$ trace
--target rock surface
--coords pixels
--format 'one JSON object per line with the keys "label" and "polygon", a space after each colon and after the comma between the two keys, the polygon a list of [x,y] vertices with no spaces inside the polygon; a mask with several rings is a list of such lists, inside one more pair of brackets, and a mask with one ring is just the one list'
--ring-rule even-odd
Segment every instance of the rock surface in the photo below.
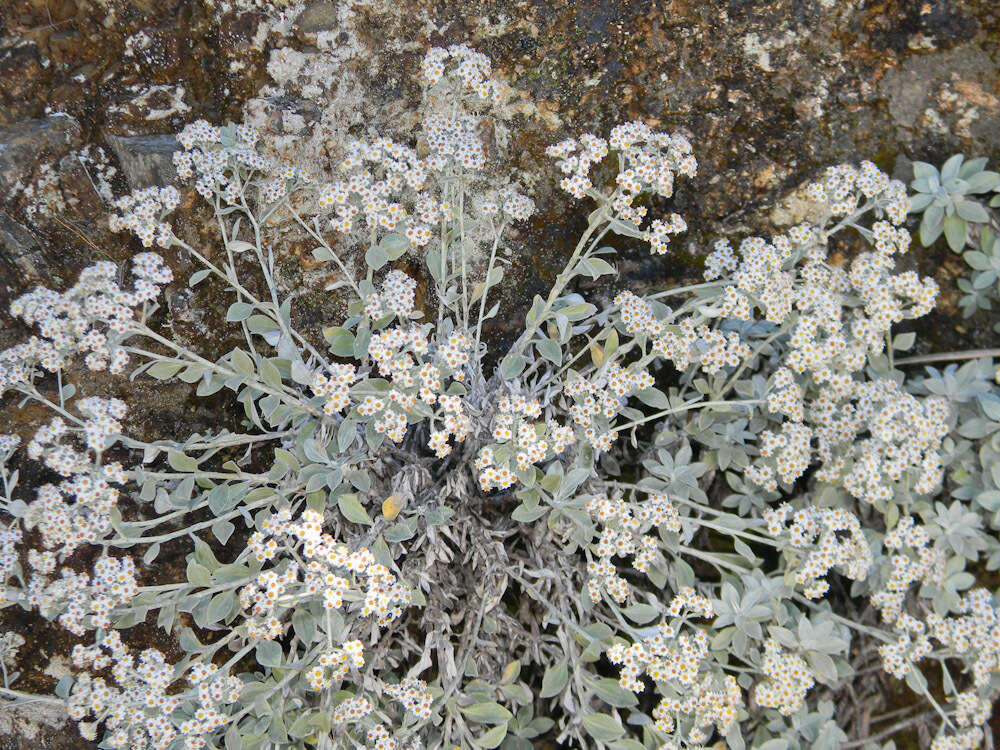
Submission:
{"label": "rock surface", "polygon": [[[546,144],[582,130],[605,132],[620,120],[635,119],[689,135],[700,163],[698,178],[681,184],[671,206],[685,215],[691,230],[673,255],[658,259],[624,241],[620,246],[618,285],[644,290],[696,276],[699,253],[713,235],[737,235],[799,220],[793,190],[828,164],[869,158],[900,176],[908,158],[939,162],[955,151],[1000,158],[1000,11],[996,4],[957,0],[879,0],[862,6],[830,0],[583,0],[314,2],[303,7],[268,0],[6,0],[0,13],[0,302],[38,284],[69,284],[79,268],[101,257],[122,261],[138,249],[137,242],[107,232],[105,214],[114,195],[172,179],[172,133],[199,116],[217,123],[248,117],[272,132],[280,148],[322,168],[337,154],[336,141],[348,134],[408,137],[420,91],[412,77],[427,46],[465,41],[489,55],[512,91],[505,105],[512,123],[493,137],[514,175],[554,175],[542,153]],[[564,239],[580,232],[588,207],[568,205],[547,177],[533,181],[534,198],[546,213],[520,236],[508,320],[516,320],[569,252]],[[148,388],[129,424],[148,438],[210,423],[217,405],[194,402],[185,388]],[[215,324],[227,302],[181,288],[172,292],[165,325],[211,350],[225,351]],[[308,321],[323,324],[334,304],[314,290],[308,248],[291,234],[278,259],[289,288],[303,294]],[[917,251],[916,264],[939,279],[945,301],[963,264],[945,250]],[[961,323],[944,309],[934,347],[985,342],[975,323]],[[14,721],[0,727],[0,748],[41,746]],[[0,347],[25,335],[7,316],[1,316]],[[208,238],[195,213],[189,213],[186,234]],[[68,745],[41,743],[46,748],[85,746],[68,728]],[[4,625],[17,615],[3,609]]]}

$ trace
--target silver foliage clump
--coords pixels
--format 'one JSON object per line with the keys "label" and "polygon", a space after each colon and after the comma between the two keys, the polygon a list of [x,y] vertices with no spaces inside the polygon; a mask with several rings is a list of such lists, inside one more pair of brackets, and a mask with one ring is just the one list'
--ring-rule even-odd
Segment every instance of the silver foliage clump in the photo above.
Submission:
{"label": "silver foliage clump", "polygon": [[[587,227],[546,296],[536,295],[514,345],[498,352],[483,325],[498,313],[513,228],[536,212],[519,185],[492,172],[479,132],[504,92],[486,57],[460,44],[428,51],[421,71],[426,111],[414,145],[383,138],[343,144],[342,159],[324,176],[275,160],[252,127],[194,122],[181,132],[174,164],[213,211],[220,243],[196,248],[176,235],[170,217],[182,201],[175,186],[142,190],[118,200],[111,225],[165,251],[137,253],[126,285],[113,263],[96,263],[65,293],[38,287],[10,306],[38,334],[0,354],[0,393],[43,404],[54,413],[22,449],[51,472],[51,481],[31,491],[18,489],[19,436],[0,436],[4,522],[0,539],[6,605],[33,611],[84,638],[54,699],[19,691],[4,659],[4,697],[64,703],[83,735],[109,748],[528,748],[541,741],[600,748],[875,748],[905,729],[936,750],[977,747],[1000,685],[1000,602],[976,578],[1000,566],[1000,395],[990,359],[914,375],[896,355],[914,345],[914,333],[893,331],[934,308],[936,283],[894,266],[910,245],[907,211],[925,207],[923,238],[980,215],[963,196],[987,185],[978,161],[919,173],[917,202],[870,162],[831,167],[806,189],[824,219],[772,236],[714,243],[702,283],[640,295],[628,288],[599,305],[575,291],[580,280],[615,276],[611,236],[638,242],[660,256],[687,226],[682,216],[654,209],[698,169],[689,140],[630,121],[603,137],[584,133],[550,146],[562,190],[594,205]],[[92,370],[187,383],[201,396],[227,392],[242,409],[242,428],[147,442],[125,434],[126,400],[77,395],[61,375],[76,359]],[[212,280],[233,295],[225,316],[243,343],[213,362],[159,329],[156,299],[191,262],[190,287]],[[347,313],[321,332],[299,329],[277,265],[288,226],[309,239]],[[130,646],[130,628],[150,618],[179,644],[181,659]],[[158,555],[179,544],[189,545],[183,580],[154,580]],[[847,231],[864,247],[840,265],[827,251],[832,238]],[[884,704],[883,687],[901,679],[915,698],[903,711]],[[988,275],[994,240],[969,262]],[[94,552],[86,570],[68,560],[80,548]],[[611,165],[617,177],[603,185],[597,164]]]}

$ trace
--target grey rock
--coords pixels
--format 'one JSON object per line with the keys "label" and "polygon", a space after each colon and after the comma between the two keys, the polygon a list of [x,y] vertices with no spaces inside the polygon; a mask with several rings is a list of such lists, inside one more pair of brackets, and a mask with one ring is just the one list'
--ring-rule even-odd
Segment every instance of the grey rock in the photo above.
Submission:
{"label": "grey rock", "polygon": [[178,176],[171,160],[173,152],[181,148],[174,135],[128,136],[116,136],[108,134],[106,138],[118,158],[123,173],[132,189],[137,189],[157,185],[163,185],[174,182]]}
{"label": "grey rock", "polygon": [[27,227],[17,221],[5,211],[0,210],[0,297],[12,291],[13,282],[23,279],[40,277],[45,260],[39,240]]}
{"label": "grey rock", "polygon": [[56,114],[45,118],[20,121],[0,129],[0,200],[5,199],[15,185],[28,179],[38,166],[45,161],[55,161],[81,143],[81,127],[75,118],[63,114]]}
{"label": "grey rock", "polygon": [[307,6],[297,19],[296,24],[302,33],[314,33],[322,31],[327,31],[337,28],[339,24],[339,17],[338,4],[329,2],[318,2]]}

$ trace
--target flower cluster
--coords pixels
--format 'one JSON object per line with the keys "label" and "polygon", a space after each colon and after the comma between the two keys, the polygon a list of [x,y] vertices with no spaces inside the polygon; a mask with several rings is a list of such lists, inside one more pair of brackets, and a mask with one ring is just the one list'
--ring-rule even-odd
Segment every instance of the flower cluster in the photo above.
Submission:
{"label": "flower cluster", "polygon": [[939,486],[942,478],[941,442],[947,432],[948,404],[942,399],[934,397],[918,398],[902,390],[896,382],[885,379],[869,382],[847,381],[839,393],[833,389],[823,389],[808,407],[817,440],[816,454],[823,464],[817,476],[824,481],[839,481],[855,497],[871,503],[890,499],[900,490],[921,494],[930,493]]}
{"label": "flower cluster", "polygon": [[656,538],[647,533],[658,528],[664,532],[679,532],[681,528],[680,516],[666,494],[651,494],[645,502],[629,503],[622,499],[610,499],[604,496],[596,496],[588,500],[586,509],[595,522],[603,527],[598,542],[593,549],[598,558],[588,563],[589,578],[587,589],[591,600],[596,603],[601,600],[602,591],[607,591],[617,602],[622,603],[628,598],[630,589],[626,580],[617,573],[612,557],[634,556],[633,567],[640,572],[647,572],[653,560],[661,557]]}
{"label": "flower cluster", "polygon": [[366,716],[372,712],[372,704],[366,697],[360,696],[351,698],[347,698],[336,707],[332,713],[331,718],[334,724],[342,724],[359,722]]}
{"label": "flower cluster", "polygon": [[706,374],[713,375],[724,367],[736,367],[750,356],[750,348],[740,337],[736,331],[724,332],[705,324],[697,325],[694,316],[687,316],[677,322],[675,330],[668,330],[653,342],[653,351],[659,356],[669,360],[680,371],[684,371],[693,363],[697,363]]}
{"label": "flower cluster", "polygon": [[829,584],[823,577],[835,566],[850,580],[864,580],[873,562],[870,548],[857,517],[848,511],[840,508],[833,509],[810,506],[799,510],[789,516],[792,507],[784,502],[778,508],[765,510],[763,517],[772,536],[786,539],[798,562],[789,565],[795,567],[795,583],[803,587],[804,594],[811,599],[820,598],[829,590]]}
{"label": "flower cluster", "polygon": [[929,630],[935,639],[971,663],[971,672],[975,688],[988,694],[992,678],[1000,673],[1000,609],[988,590],[981,588],[973,588],[962,597],[955,610],[956,614],[947,618],[932,612],[927,614],[925,619]]}
{"label": "flower cluster", "polygon": [[683,723],[689,726],[685,740],[694,745],[701,745],[710,738],[713,727],[723,733],[736,720],[743,705],[742,692],[732,675],[721,676],[711,669],[708,637],[704,629],[691,627],[686,621],[690,618],[713,618],[715,613],[710,601],[690,588],[684,588],[673,598],[668,609],[672,616],[681,619],[657,624],[654,634],[630,646],[618,642],[607,650],[608,659],[615,665],[621,665],[620,684],[624,688],[640,694],[646,687],[639,678],[643,673],[656,682],[669,683],[678,697],[662,699],[653,712],[656,730],[672,736]]}
{"label": "flower cluster", "polygon": [[312,690],[319,691],[330,688],[334,683],[343,679],[351,668],[358,669],[364,666],[363,648],[361,642],[357,640],[344,642],[341,648],[327,651],[320,655],[315,666],[306,672],[306,679],[309,683]]}
{"label": "flower cluster", "polygon": [[[379,373],[388,379],[392,386],[389,390],[363,396],[351,416],[360,422],[371,420],[376,433],[384,434],[398,444],[406,435],[408,422],[425,416],[418,404],[437,407],[431,414],[431,432],[428,445],[441,458],[453,450],[448,440],[464,441],[473,425],[466,411],[459,391],[453,391],[453,386],[465,380],[472,340],[458,329],[439,339],[432,351],[428,335],[429,326],[397,325],[371,334],[367,350]],[[370,318],[381,318],[387,309],[403,320],[412,313],[415,281],[401,272],[395,271],[386,276],[381,294],[370,294],[366,301],[366,312]],[[445,378],[456,382],[446,386]],[[435,428],[438,419],[442,427]]]}
{"label": "flower cluster", "polygon": [[561,426],[552,419],[542,422],[534,422],[542,416],[541,404],[535,399],[527,399],[517,393],[501,397],[496,403],[496,413],[492,434],[494,443],[481,449],[474,464],[479,473],[480,487],[485,491],[510,487],[517,479],[517,472],[524,472],[531,466],[561,453],[576,439],[570,426]]}
{"label": "flower cluster", "polygon": [[213,200],[218,195],[229,205],[242,205],[247,199],[247,189],[251,184],[255,186],[258,199],[265,204],[275,203],[289,196],[296,185],[311,182],[309,171],[278,163],[260,153],[258,148],[259,134],[255,129],[246,125],[229,126],[225,128],[214,126],[203,120],[198,120],[185,127],[177,137],[184,150],[173,154],[173,162],[181,179],[196,177],[195,188],[205,200]]}
{"label": "flower cluster", "polygon": [[114,415],[124,416],[124,403],[118,400],[86,399],[81,404],[81,411],[92,417],[79,430],[87,439],[89,450],[94,451],[94,457],[86,451],[79,451],[66,441],[78,430],[68,427],[62,417],[56,417],[37,430],[28,446],[29,457],[42,460],[48,466],[66,478],[59,485],[45,484],[38,488],[35,500],[28,504],[23,518],[27,528],[39,527],[45,549],[58,549],[66,556],[83,543],[93,544],[103,538],[111,529],[111,511],[118,501],[119,491],[113,484],[125,484],[126,474],[121,464],[114,462],[101,464],[99,451],[104,449],[107,436],[121,428]]}
{"label": "flower cluster", "polygon": [[889,557],[890,571],[884,586],[871,596],[871,602],[881,613],[884,622],[895,622],[901,615],[905,596],[911,585],[916,582],[931,584],[940,582],[944,577],[944,556],[942,551],[929,546],[930,538],[923,526],[916,524],[913,516],[903,516],[894,529],[885,536],[883,543],[887,549],[895,552]]}
{"label": "flower cluster", "polygon": [[797,654],[786,652],[776,640],[772,638],[765,642],[761,668],[767,678],[756,686],[755,695],[758,705],[775,708],[784,716],[789,716],[801,709],[807,693],[816,684],[811,670],[803,658]]}
{"label": "flower cluster", "polygon": [[[545,154],[556,159],[558,168],[566,175],[559,185],[576,198],[582,198],[594,191],[590,173],[593,165],[603,160],[611,149],[618,153],[620,168],[616,178],[617,188],[610,202],[616,218],[638,229],[646,216],[647,208],[634,202],[641,193],[653,193],[665,197],[673,195],[675,175],[692,176],[696,173],[697,163],[688,140],[681,135],[658,132],[641,122],[635,121],[613,127],[608,141],[588,133],[576,139],[570,138],[548,147]],[[654,254],[666,253],[670,235],[685,231],[687,227],[682,217],[674,212],[665,220],[655,219],[639,235],[649,242]]]}
{"label": "flower cluster", "polygon": [[183,738],[185,750],[200,750],[208,746],[204,737],[228,722],[226,707],[239,698],[244,683],[237,678],[219,673],[215,665],[196,664],[191,666],[187,679],[190,686],[184,693],[168,692],[175,683],[175,669],[157,649],[147,649],[135,657],[122,642],[117,631],[111,631],[96,645],[85,647],[79,644],[73,648],[73,662],[76,667],[98,671],[109,668],[117,685],[109,685],[103,678],[84,671],[75,681],[67,703],[68,715],[79,721],[91,714],[97,717],[95,723],[80,723],[81,734],[87,739],[94,739],[97,722],[103,722],[107,731],[103,744],[115,750],[130,750],[137,747],[165,750],[178,738]]}
{"label": "flower cluster", "polygon": [[59,624],[75,635],[84,635],[87,630],[111,627],[110,615],[115,607],[129,603],[138,593],[133,559],[127,558],[100,557],[94,564],[92,577],[84,573],[78,573],[69,568],[62,568],[60,577],[54,580],[49,577],[55,566],[55,555],[50,552],[37,553],[33,549],[28,559],[35,572],[26,589],[28,605],[38,607],[44,618],[53,619],[58,614]]}
{"label": "flower cluster", "polygon": [[910,207],[904,184],[897,180],[891,180],[872,162],[865,160],[857,168],[851,165],[843,164],[827,168],[823,181],[809,184],[806,194],[812,200],[828,204],[830,212],[836,216],[849,214],[858,208],[860,200],[865,199],[872,201],[877,208],[885,212],[895,224],[902,224]]}
{"label": "flower cluster", "polygon": [[384,686],[385,693],[391,696],[401,703],[406,710],[421,719],[428,719],[431,715],[430,707],[433,699],[427,691],[427,683],[415,677],[408,677],[398,684]]}
{"label": "flower cluster", "polygon": [[[466,44],[455,44],[447,48],[431,47],[422,61],[422,75],[425,82],[430,85],[436,84],[446,77],[454,77],[467,89],[476,93],[480,99],[485,100],[496,97],[500,88],[499,83],[491,79],[492,67],[490,59],[485,55],[474,50]],[[453,70],[448,69],[457,62]]]}
{"label": "flower cluster", "polygon": [[261,562],[276,558],[283,552],[300,554],[305,563],[303,568],[294,559],[288,559],[281,574],[273,569],[261,571],[256,581],[245,586],[239,592],[241,606],[253,615],[246,621],[250,636],[273,640],[283,633],[284,617],[297,602],[313,597],[320,597],[326,610],[341,609],[347,591],[357,592],[363,598],[359,610],[362,617],[374,616],[383,628],[400,616],[411,600],[411,589],[383,565],[378,563],[367,546],[351,552],[346,545],[337,543],[331,535],[323,532],[322,516],[314,510],[305,510],[298,521],[292,523],[290,510],[282,509],[274,517],[261,521],[261,530],[251,535],[247,546]]}
{"label": "flower cluster", "polygon": [[144,247],[151,247],[154,243],[163,248],[170,248],[174,237],[170,224],[163,221],[164,217],[174,211],[180,203],[180,194],[176,187],[169,186],[164,188],[153,187],[137,190],[116,200],[114,205],[122,214],[112,214],[109,219],[109,227],[113,233],[127,228],[140,239]]}
{"label": "flower cluster", "polygon": [[[346,179],[321,185],[318,196],[320,209],[334,208],[337,217],[330,221],[331,227],[347,235],[353,230],[355,219],[364,219],[364,226],[373,230],[392,231],[411,213],[400,201],[406,188],[418,196],[411,201],[416,203],[427,178],[427,167],[413,149],[394,142],[386,137],[373,142],[355,141],[348,144],[347,153],[338,167]],[[424,246],[430,239],[430,222],[410,221],[406,232],[413,246]],[[433,203],[419,205],[430,220],[450,212],[450,207]]]}
{"label": "flower cluster", "polygon": [[114,263],[103,261],[84,269],[73,287],[62,294],[41,286],[15,299],[10,306],[10,312],[30,325],[37,325],[41,338],[33,337],[27,342],[0,352],[0,392],[30,381],[36,364],[50,372],[60,370],[76,356],[83,354],[88,368],[95,371],[108,370],[115,375],[122,372],[130,357],[122,347],[123,336],[134,327],[134,307],[155,299],[163,286],[173,280],[172,273],[159,256],[152,253],[141,253],[134,257],[132,272],[137,277],[133,291],[122,289],[117,282],[118,268]]}
{"label": "flower cluster", "polygon": [[323,410],[325,414],[330,415],[341,412],[350,405],[350,385],[357,379],[357,371],[355,365],[334,363],[329,366],[328,374],[317,372],[313,374],[310,389],[318,397],[323,398]]}

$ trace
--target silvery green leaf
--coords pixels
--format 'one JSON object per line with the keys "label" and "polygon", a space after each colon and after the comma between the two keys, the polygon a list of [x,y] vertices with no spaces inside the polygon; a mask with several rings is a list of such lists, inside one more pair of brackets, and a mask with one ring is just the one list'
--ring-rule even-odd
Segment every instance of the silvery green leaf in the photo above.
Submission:
{"label": "silvery green leaf", "polygon": [[545,302],[539,295],[535,295],[531,307],[526,316],[526,322],[530,325],[536,325],[540,323],[538,319],[545,307]]}
{"label": "silvery green leaf", "polygon": [[166,380],[173,376],[184,366],[183,363],[171,361],[157,361],[146,370],[147,374],[156,379],[161,380]]}
{"label": "silvery green leaf", "polygon": [[260,372],[262,380],[268,385],[277,390],[282,389],[282,376],[272,360],[268,358],[262,358],[260,364]]}
{"label": "silvery green leaf", "polygon": [[537,520],[547,513],[549,509],[544,506],[529,506],[523,503],[512,511],[511,516],[512,520],[522,523],[531,523]]}
{"label": "silvery green leaf", "polygon": [[586,274],[592,279],[596,279],[603,275],[612,274],[612,275],[617,273],[616,269],[606,261],[600,258],[593,257],[582,258],[579,263],[579,267],[582,273]]}
{"label": "silvery green leaf", "polygon": [[981,172],[986,166],[988,159],[984,157],[970,159],[965,161],[958,173],[959,178],[967,180],[971,177]]}
{"label": "silvery green leaf", "polygon": [[71,687],[74,681],[73,677],[70,675],[65,675],[59,679],[59,680],[53,691],[58,698],[65,700],[69,697]]}
{"label": "silvery green leaf", "polygon": [[474,745],[490,750],[497,747],[503,742],[507,735],[508,731],[508,723],[505,721],[486,732],[473,740]]}
{"label": "silvery green leaf", "polygon": [[211,526],[212,533],[220,543],[225,545],[231,537],[236,528],[229,520],[220,520]]}
{"label": "silvery green leaf", "polygon": [[599,713],[587,713],[582,716],[582,723],[587,732],[593,737],[600,742],[611,742],[621,737],[624,733],[624,728],[618,719],[607,714]]}
{"label": "silvery green leaf", "polygon": [[837,669],[831,657],[825,653],[815,651],[807,653],[807,660],[812,668],[813,673],[823,682],[829,685],[837,684]]}
{"label": "silvery green leaf", "polygon": [[245,241],[234,240],[227,243],[227,248],[230,252],[237,253],[241,253],[255,249],[255,245]]}
{"label": "silvery green leaf", "polygon": [[203,647],[191,628],[185,627],[180,631],[179,642],[183,650],[189,653],[200,651]]}
{"label": "silvery green leaf", "polygon": [[312,712],[305,711],[298,714],[287,730],[289,736],[293,738],[300,739],[304,738],[313,732],[313,727],[311,722]]}
{"label": "silvery green leaf", "polygon": [[959,199],[956,204],[956,208],[958,216],[967,221],[977,223],[984,223],[989,221],[989,214],[979,202],[966,199]]}
{"label": "silvery green leaf", "polygon": [[529,739],[536,737],[550,730],[554,724],[554,720],[547,717],[535,717],[524,727],[518,731],[519,736]]}
{"label": "silvery green leaf", "polygon": [[312,382],[312,372],[299,360],[295,360],[291,362],[290,369],[291,378],[295,383],[303,385],[310,385]]}
{"label": "silvery green leaf", "polygon": [[232,610],[235,600],[235,593],[231,589],[214,594],[207,607],[206,617],[208,624],[213,624],[224,620]]}
{"label": "silvery green leaf", "polygon": [[666,395],[658,389],[654,388],[648,388],[635,392],[634,395],[644,404],[653,408],[662,410],[670,407],[670,402]]}
{"label": "silvery green leaf", "polygon": [[358,434],[357,423],[349,419],[345,419],[338,428],[337,438],[338,450],[342,453],[346,452],[349,447],[353,444]]}
{"label": "silvery green leaf", "polygon": [[416,518],[396,522],[385,530],[384,535],[385,539],[391,542],[397,543],[408,540],[414,536],[416,529]]}
{"label": "silvery green leaf", "polygon": [[379,270],[388,262],[389,258],[386,248],[380,245],[374,245],[369,247],[365,254],[365,260],[367,265],[374,270]]}
{"label": "silvery green leaf", "polygon": [[480,723],[498,724],[513,719],[513,714],[507,709],[498,703],[490,701],[478,703],[465,707],[461,707],[461,711],[469,718]]}
{"label": "silvery green leaf", "polygon": [[314,462],[324,464],[329,463],[329,458],[324,447],[320,445],[314,438],[307,438],[303,444],[303,452],[306,458]]}
{"label": "silvery green leaf", "polygon": [[436,249],[432,249],[427,252],[426,257],[426,264],[433,280],[438,283],[442,282],[441,273],[441,257],[440,250]]}
{"label": "silvery green leaf", "polygon": [[976,270],[984,271],[992,268],[991,258],[984,253],[979,251],[972,250],[964,253],[963,258],[969,266]]}
{"label": "silvery green leaf", "polygon": [[559,662],[547,668],[543,676],[539,697],[544,698],[552,697],[560,693],[568,682],[568,672],[567,661],[564,659]]}
{"label": "silvery green leaf", "polygon": [[653,606],[646,604],[636,604],[623,608],[621,611],[627,618],[640,625],[644,625],[659,617],[659,611]]}
{"label": "silvery green leaf", "polygon": [[354,470],[346,472],[345,477],[356,489],[366,492],[371,489],[371,476],[367,471],[361,470]]}
{"label": "silvery green leaf", "polygon": [[644,239],[645,235],[636,225],[621,220],[616,218],[610,218],[609,223],[612,232],[618,235],[640,239]]}
{"label": "silvery green leaf", "polygon": [[209,276],[211,272],[209,269],[203,269],[192,274],[188,281],[189,287],[193,287],[192,288]]}
{"label": "silvery green leaf", "polygon": [[933,200],[934,196],[928,193],[919,193],[911,197],[910,202],[910,213],[917,213],[927,208]]}
{"label": "silvery green leaf", "polygon": [[360,503],[356,494],[343,494],[338,500],[338,507],[345,518],[349,521],[370,526],[373,522],[364,508]]}
{"label": "silvery green leaf", "polygon": [[966,178],[967,182],[966,192],[975,194],[979,194],[995,190],[1000,186],[1000,174],[994,171],[983,171]]}
{"label": "silvery green leaf", "polygon": [[229,486],[224,484],[217,486],[208,492],[207,499],[208,505],[213,514],[217,516],[222,515],[233,507],[230,503]]}
{"label": "silvery green leaf", "polygon": [[215,571],[220,565],[209,545],[201,539],[192,535],[192,539],[195,547],[195,560],[205,567],[210,571]]}
{"label": "silvery green leaf", "polygon": [[940,178],[942,183],[946,182],[957,177],[962,164],[964,160],[963,154],[955,154],[947,160],[942,166],[940,172]]}
{"label": "silvery green leaf", "polygon": [[156,543],[151,545],[144,554],[142,558],[144,565],[150,565],[155,560],[159,553],[160,549],[160,543]]}
{"label": "silvery green leaf", "polygon": [[207,587],[211,585],[211,575],[209,571],[206,567],[195,561],[191,560],[187,565],[187,580],[193,585],[199,587]]}
{"label": "silvery green leaf", "polygon": [[260,335],[271,345],[276,345],[279,337],[279,326],[271,317],[260,314],[253,314],[246,321],[247,327],[250,332]]}
{"label": "silvery green leaf", "polygon": [[205,373],[209,371],[207,367],[199,364],[191,364],[178,373],[177,377],[184,382],[188,383],[192,383],[196,382],[205,375]]}
{"label": "silvery green leaf", "polygon": [[751,564],[756,565],[758,561],[757,557],[749,546],[739,538],[735,537],[733,539],[734,548],[738,554],[739,554],[751,563]]}
{"label": "silvery green leaf", "polygon": [[540,354],[547,360],[558,366],[562,364],[562,349],[557,343],[548,338],[536,339],[534,343]]}
{"label": "silvery green leaf", "polygon": [[937,168],[928,163],[920,161],[914,161],[912,166],[914,175],[917,179],[924,178],[935,177],[939,174]]}
{"label": "silvery green leaf", "polygon": [[[332,353],[340,357],[352,357],[355,353],[355,337],[353,333],[341,327],[331,327],[323,329],[322,333],[329,346]],[[310,384],[312,379],[310,376],[309,380]]]}
{"label": "silvery green leaf", "polygon": [[558,312],[566,317],[569,321],[578,321],[593,315],[597,308],[593,305],[588,303],[574,303],[559,308]]}
{"label": "silvery green leaf", "polygon": [[959,252],[965,245],[967,223],[957,215],[944,216],[943,225],[944,231],[948,245],[955,252]]}
{"label": "silvery green leaf", "polygon": [[206,372],[205,379],[200,382],[196,390],[196,394],[200,397],[206,397],[215,393],[222,389],[225,384],[225,380],[211,375]]}
{"label": "silvery green leaf", "polygon": [[695,582],[695,578],[694,571],[688,563],[680,558],[676,558],[674,562],[674,574],[678,588],[693,586]]}
{"label": "silvery green leaf", "polygon": [[899,351],[907,351],[914,345],[916,334],[913,332],[907,332],[895,336],[892,343],[893,349]]}
{"label": "silvery green leaf", "polygon": [[316,618],[302,606],[298,606],[293,612],[292,621],[296,634],[304,643],[309,644],[313,642],[316,632]]}
{"label": "silvery green leaf", "polygon": [[257,662],[262,666],[267,667],[277,667],[281,665],[283,657],[282,649],[280,644],[274,641],[268,640],[262,640],[257,644],[255,653]]}
{"label": "silvery green leaf", "polygon": [[243,750],[243,742],[242,733],[237,722],[231,722],[228,726],[225,736],[225,750]]}
{"label": "silvery green leaf", "polygon": [[[607,744],[610,750],[645,750],[645,746],[640,741],[625,737]],[[644,714],[640,714],[636,712],[632,712],[627,719],[627,723],[634,725],[646,725],[642,723],[644,719],[649,719]],[[651,724],[653,720],[649,720],[645,723]]]}
{"label": "silvery green leaf", "polygon": [[385,251],[389,260],[395,261],[405,253],[410,248],[410,244],[406,237],[398,233],[388,233],[380,240],[379,244]]}
{"label": "silvery green leaf", "polygon": [[908,686],[915,692],[919,694],[924,694],[927,688],[927,679],[919,669],[911,669],[907,674],[905,680]]}
{"label": "silvery green leaf", "polygon": [[238,348],[233,350],[230,356],[230,362],[234,370],[240,374],[246,376],[250,376],[254,374],[255,367],[252,358],[245,352]]}
{"label": "silvery green leaf", "polygon": [[726,729],[723,735],[729,750],[745,750],[746,746],[741,727],[740,722],[734,720]]}
{"label": "silvery green leaf", "polygon": [[634,706],[638,704],[638,700],[634,693],[622,687],[617,679],[609,678],[597,678],[590,685],[596,695],[603,701],[609,705],[616,708],[625,708]]}
{"label": "silvery green leaf", "polygon": [[[936,202],[928,206],[923,216],[920,228],[922,242],[925,246],[929,246],[937,237],[940,233],[941,223],[944,217],[944,208]],[[931,238],[929,240],[924,237],[926,236]]]}
{"label": "silvery green leaf", "polygon": [[521,355],[517,354],[509,354],[503,360],[501,364],[501,377],[506,380],[512,379],[518,376],[524,369],[527,360]]}
{"label": "silvery green leaf", "polygon": [[196,460],[174,449],[168,449],[168,463],[173,470],[180,472],[193,472],[197,471],[198,465]]}

